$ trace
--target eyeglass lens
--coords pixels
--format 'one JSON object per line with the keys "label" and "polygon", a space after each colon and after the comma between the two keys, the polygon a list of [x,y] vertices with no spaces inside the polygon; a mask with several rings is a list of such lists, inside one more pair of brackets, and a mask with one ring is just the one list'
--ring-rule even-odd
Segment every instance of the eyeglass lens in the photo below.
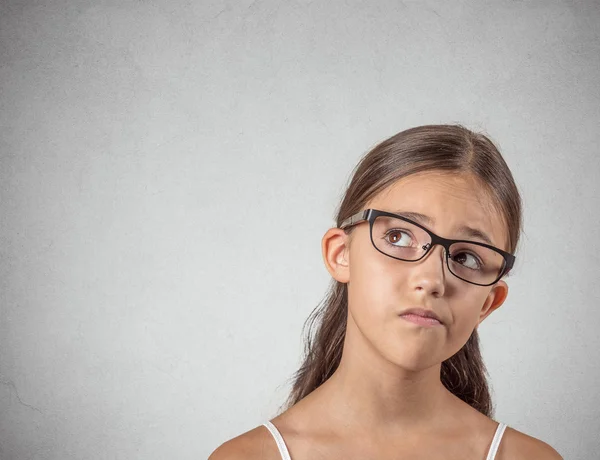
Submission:
{"label": "eyeglass lens", "polygon": [[[393,258],[409,261],[414,261],[423,257],[431,242],[431,236],[421,228],[403,220],[385,216],[377,216],[373,223],[372,230],[372,240],[377,249]],[[448,264],[449,270],[455,275],[467,281],[479,284],[486,284],[495,282],[503,270],[505,263],[504,257],[499,253],[493,250],[479,245],[461,242],[450,245]]]}

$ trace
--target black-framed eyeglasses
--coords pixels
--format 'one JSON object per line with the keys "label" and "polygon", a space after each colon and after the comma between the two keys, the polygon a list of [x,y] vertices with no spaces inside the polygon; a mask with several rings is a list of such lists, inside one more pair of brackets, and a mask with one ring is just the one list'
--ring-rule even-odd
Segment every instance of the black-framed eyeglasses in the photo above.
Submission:
{"label": "black-framed eyeglasses", "polygon": [[389,212],[373,209],[365,209],[353,215],[341,223],[340,228],[345,230],[364,221],[368,221],[370,225],[370,235],[371,241],[376,250],[395,259],[412,262],[420,260],[437,244],[444,247],[447,267],[452,274],[464,281],[481,286],[488,286],[497,282],[513,267],[515,260],[514,255],[488,244],[474,241],[446,239],[435,234],[421,225],[405,217]]}

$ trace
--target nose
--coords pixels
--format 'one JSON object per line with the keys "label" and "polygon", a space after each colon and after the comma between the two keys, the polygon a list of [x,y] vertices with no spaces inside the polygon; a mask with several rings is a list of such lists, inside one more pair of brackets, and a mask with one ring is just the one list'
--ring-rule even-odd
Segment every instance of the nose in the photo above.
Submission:
{"label": "nose", "polygon": [[445,250],[442,245],[437,245],[427,251],[429,252],[420,260],[414,263],[411,278],[415,291],[421,291],[430,295],[437,296],[442,296],[445,291],[445,277]]}

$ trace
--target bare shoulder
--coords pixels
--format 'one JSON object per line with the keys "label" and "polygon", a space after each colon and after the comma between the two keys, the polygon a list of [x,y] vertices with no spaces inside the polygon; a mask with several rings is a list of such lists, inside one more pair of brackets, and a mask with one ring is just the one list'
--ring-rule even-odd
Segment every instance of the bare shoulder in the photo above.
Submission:
{"label": "bare shoulder", "polygon": [[551,446],[545,442],[514,429],[507,426],[498,452],[497,459],[502,460],[538,459],[541,460],[564,460],[564,458]]}
{"label": "bare shoulder", "polygon": [[264,426],[259,426],[223,443],[210,455],[208,460],[239,460],[243,459],[248,460],[280,460],[280,456],[275,442],[272,436]]}

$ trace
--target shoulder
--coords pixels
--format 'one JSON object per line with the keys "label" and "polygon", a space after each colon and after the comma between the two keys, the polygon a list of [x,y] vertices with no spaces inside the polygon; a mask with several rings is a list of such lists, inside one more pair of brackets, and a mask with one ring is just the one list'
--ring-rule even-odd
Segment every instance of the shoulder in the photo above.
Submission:
{"label": "shoulder", "polygon": [[507,427],[503,436],[497,456],[497,460],[506,460],[533,459],[546,460],[564,460],[564,458],[551,446],[543,441],[516,430],[510,427]]}
{"label": "shoulder", "polygon": [[275,441],[267,428],[261,425],[221,444],[210,456],[208,460],[259,460],[280,460],[280,456]]}

